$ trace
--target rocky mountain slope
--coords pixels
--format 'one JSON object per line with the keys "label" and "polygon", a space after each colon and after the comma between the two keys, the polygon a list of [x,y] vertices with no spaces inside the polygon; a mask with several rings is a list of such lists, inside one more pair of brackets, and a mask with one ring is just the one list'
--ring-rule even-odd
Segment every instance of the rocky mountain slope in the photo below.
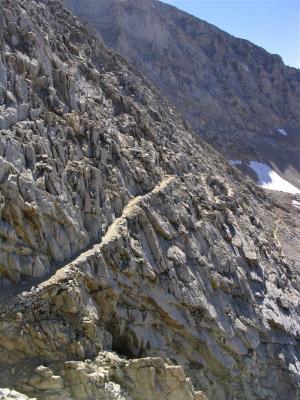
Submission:
{"label": "rocky mountain slope", "polygon": [[[169,99],[197,132],[229,159],[258,160],[270,165],[277,172],[300,189],[300,70],[285,66],[279,56],[273,55],[245,40],[238,39],[205,22],[175,8],[155,0],[65,0],[65,4],[97,30],[108,45],[124,56],[149,78]],[[244,167],[243,171],[256,178],[254,172]]]}
{"label": "rocky mountain slope", "polygon": [[138,400],[277,399],[297,398],[300,394],[300,348],[299,277],[293,266],[293,252],[284,257],[277,229],[281,226],[273,200],[229,164],[217,153],[190,131],[173,109],[144,78],[98,40],[56,0],[3,0],[0,4],[0,271],[0,398],[35,398],[43,400],[92,399]]}

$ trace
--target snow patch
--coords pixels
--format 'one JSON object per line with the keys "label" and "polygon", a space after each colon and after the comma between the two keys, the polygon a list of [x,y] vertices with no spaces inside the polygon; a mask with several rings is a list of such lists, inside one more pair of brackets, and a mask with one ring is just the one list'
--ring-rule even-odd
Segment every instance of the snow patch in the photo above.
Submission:
{"label": "snow patch", "polygon": [[292,202],[293,206],[300,209],[300,202],[296,200],[292,200]]}
{"label": "snow patch", "polygon": [[242,161],[240,160],[229,160],[230,165],[234,166],[239,165],[243,164],[242,163]]}
{"label": "snow patch", "polygon": [[281,128],[277,130],[281,135],[286,136],[288,135],[285,129]]}
{"label": "snow patch", "polygon": [[[248,165],[258,176],[258,185],[266,189],[280,191],[289,193],[294,194],[300,194],[300,189],[290,183],[284,179],[278,174],[268,165],[260,162],[255,161],[251,161],[243,164]],[[240,160],[230,160],[229,162],[232,166],[241,165],[244,163]],[[300,202],[299,207],[300,209]]]}
{"label": "snow patch", "polygon": [[296,187],[284,179],[273,170],[266,164],[261,163],[256,161],[250,161],[249,166],[255,171],[258,176],[259,180],[258,185],[266,189],[280,191],[295,194],[300,194],[300,190]]}

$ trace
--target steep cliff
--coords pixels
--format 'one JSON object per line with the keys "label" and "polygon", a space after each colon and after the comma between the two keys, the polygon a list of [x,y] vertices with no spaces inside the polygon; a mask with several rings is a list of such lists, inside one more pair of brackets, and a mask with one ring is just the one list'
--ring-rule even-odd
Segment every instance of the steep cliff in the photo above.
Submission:
{"label": "steep cliff", "polygon": [[[228,159],[261,160],[270,165],[282,176],[300,188],[300,70],[285,66],[278,55],[273,55],[245,40],[236,38],[209,24],[175,8],[154,0],[65,0],[65,4],[97,30],[108,45],[124,56],[149,78],[169,99],[197,132],[225,155]],[[253,176],[248,168],[243,170]]]}
{"label": "steep cliff", "polygon": [[[174,400],[227,399],[285,399],[299,396],[300,370],[299,326],[299,278],[290,261],[283,255],[277,231],[280,222],[272,199],[241,174],[187,128],[175,111],[146,80],[83,27],[58,1],[3,0],[0,5],[0,265],[1,281],[0,314],[0,388],[0,396],[53,400],[80,399]],[[24,394],[16,395],[12,389]]]}

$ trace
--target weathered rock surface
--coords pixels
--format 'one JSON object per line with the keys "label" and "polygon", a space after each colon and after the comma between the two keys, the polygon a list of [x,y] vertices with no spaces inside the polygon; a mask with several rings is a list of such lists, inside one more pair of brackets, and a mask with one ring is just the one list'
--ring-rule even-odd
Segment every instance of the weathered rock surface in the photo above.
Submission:
{"label": "weathered rock surface", "polygon": [[299,397],[300,371],[300,347],[299,278],[283,254],[275,225],[273,201],[189,130],[165,100],[158,95],[153,87],[119,57],[109,50],[56,1],[3,0],[0,5],[0,101],[2,126],[0,133],[0,261],[1,281],[0,316],[0,387],[14,389],[32,398],[52,400],[79,399],[176,400],[191,399],[286,399]]}
{"label": "weathered rock surface", "polygon": [[[169,363],[167,364],[160,358],[146,358],[131,360],[122,359],[112,353],[101,352],[94,361],[69,361],[60,364],[54,363],[47,367],[41,365],[30,371],[21,372],[21,388],[29,393],[34,392],[40,398],[46,400],[87,400],[91,399],[98,400],[138,400],[142,399],[155,400],[207,400],[202,392],[194,390],[190,380],[186,376],[181,366],[174,366]],[[20,397],[6,397],[10,399],[28,399],[28,397],[20,395]]]}
{"label": "weathered rock surface", "polygon": [[[166,4],[153,0],[64,0],[65,4],[97,30],[107,44],[125,57],[149,78],[169,99],[189,122],[196,131],[229,159],[261,160],[273,166],[280,175],[300,188],[300,70],[285,66],[278,55],[273,55],[247,41],[233,37],[214,26]],[[277,130],[284,128],[288,136],[281,135]]]}

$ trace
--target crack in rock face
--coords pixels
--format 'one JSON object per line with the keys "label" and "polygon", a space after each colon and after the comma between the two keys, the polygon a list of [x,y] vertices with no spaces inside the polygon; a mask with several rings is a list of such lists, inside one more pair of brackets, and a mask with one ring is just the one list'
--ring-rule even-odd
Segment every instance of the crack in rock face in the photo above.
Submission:
{"label": "crack in rock face", "polygon": [[300,372],[299,367],[299,277],[282,250],[274,201],[194,134],[156,89],[120,57],[107,48],[57,1],[3,0],[0,7],[0,355],[0,398],[63,400],[103,399],[124,400],[286,399],[299,397]]}

